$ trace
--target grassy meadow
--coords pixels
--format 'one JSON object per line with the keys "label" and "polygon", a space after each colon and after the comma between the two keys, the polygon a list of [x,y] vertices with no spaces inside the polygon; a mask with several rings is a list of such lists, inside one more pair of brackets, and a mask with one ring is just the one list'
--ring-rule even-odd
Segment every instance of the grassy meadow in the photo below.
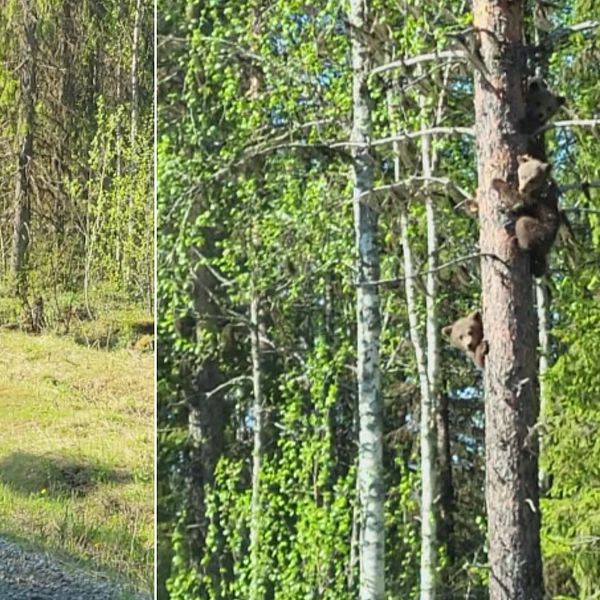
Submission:
{"label": "grassy meadow", "polygon": [[73,337],[50,334],[34,335],[0,329],[0,420],[3,429],[0,438],[0,534],[37,548],[84,562],[86,567],[129,582],[142,590],[151,590],[153,573],[153,450],[154,446],[153,385],[153,354],[138,350],[134,345],[110,351],[85,345]]}

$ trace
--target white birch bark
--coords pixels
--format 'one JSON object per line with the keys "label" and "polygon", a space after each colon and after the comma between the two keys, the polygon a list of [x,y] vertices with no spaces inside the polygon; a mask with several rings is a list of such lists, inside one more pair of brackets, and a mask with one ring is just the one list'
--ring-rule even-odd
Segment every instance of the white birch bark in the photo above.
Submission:
{"label": "white birch bark", "polygon": [[382,401],[380,385],[380,312],[378,287],[367,282],[379,280],[379,258],[377,246],[377,213],[364,198],[373,189],[373,160],[366,145],[371,138],[371,116],[368,84],[369,62],[369,48],[361,32],[365,30],[367,21],[367,0],[351,0],[350,17],[352,41],[353,92],[353,118],[352,141],[358,145],[353,146],[354,186],[354,211],[357,254],[357,361],[359,425],[358,474],[360,515],[360,567],[359,600],[384,600],[384,538],[382,440]]}
{"label": "white birch bark", "polygon": [[251,350],[253,393],[254,398],[252,414],[253,418],[253,458],[252,481],[250,539],[251,582],[250,587],[250,600],[261,600],[261,575],[259,555],[260,541],[260,482],[262,461],[263,417],[263,395],[261,349],[261,326],[259,301],[257,295],[253,294],[250,306]]}
{"label": "white birch bark", "polygon": [[[538,330],[539,357],[538,361],[539,379],[540,409],[540,414],[543,425],[543,421],[547,415],[547,404],[548,398],[547,385],[545,381],[545,376],[549,366],[549,332],[550,328],[549,317],[549,296],[547,287],[544,282],[535,281]],[[540,467],[538,478],[540,490],[543,494],[548,489],[548,474]],[[544,446],[543,427],[539,430],[539,455],[542,455]]]}
{"label": "white birch bark", "polygon": [[[436,575],[438,546],[435,503],[437,494],[436,433],[436,402],[439,356],[439,341],[436,302],[437,285],[435,275],[437,264],[437,235],[434,209],[431,195],[426,195],[426,204],[428,271],[426,278],[426,319],[427,365],[426,381],[427,393],[421,395],[421,412],[420,435],[422,489],[421,514],[421,551],[420,574],[420,600],[434,600],[436,596]],[[431,177],[430,148],[430,137],[425,135],[422,139],[422,163],[423,177],[427,178]]]}

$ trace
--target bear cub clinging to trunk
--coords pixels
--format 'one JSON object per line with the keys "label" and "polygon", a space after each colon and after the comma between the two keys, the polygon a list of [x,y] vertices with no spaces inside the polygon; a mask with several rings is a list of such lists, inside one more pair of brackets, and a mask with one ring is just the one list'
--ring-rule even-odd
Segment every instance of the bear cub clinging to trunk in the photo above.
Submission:
{"label": "bear cub clinging to trunk", "polygon": [[452,324],[445,327],[442,330],[443,335],[449,338],[450,343],[463,351],[470,357],[478,368],[483,369],[485,364],[485,356],[488,351],[488,343],[484,339],[482,318],[480,310],[475,310],[467,316],[459,319]]}
{"label": "bear cub clinging to trunk", "polygon": [[558,206],[558,191],[555,184],[549,177],[551,165],[543,162],[528,155],[518,156],[519,166],[518,172],[519,180],[519,192],[521,201],[512,208],[511,213],[516,217],[515,226],[515,235],[519,248],[529,252],[531,256],[531,271],[536,278],[544,275],[547,269],[547,262],[546,258],[555,240],[560,224],[560,212]]}
{"label": "bear cub clinging to trunk", "polygon": [[526,110],[524,118],[519,122],[520,130],[524,133],[532,134],[549,120],[566,102],[566,98],[562,96],[558,96],[551,92],[544,81],[539,78],[534,78],[529,83],[525,99]]}

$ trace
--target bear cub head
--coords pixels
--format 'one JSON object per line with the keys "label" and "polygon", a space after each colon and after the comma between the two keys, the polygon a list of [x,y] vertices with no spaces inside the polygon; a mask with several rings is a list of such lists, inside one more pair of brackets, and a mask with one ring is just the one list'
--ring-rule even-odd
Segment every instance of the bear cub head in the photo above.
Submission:
{"label": "bear cub head", "polygon": [[484,340],[482,316],[480,311],[476,310],[465,317],[460,318],[452,324],[445,327],[442,330],[443,335],[449,338],[451,344],[465,352],[473,361],[477,367],[483,369],[485,356],[487,349],[487,345]]}
{"label": "bear cub head", "polygon": [[519,164],[518,170],[519,192],[524,195],[529,195],[541,189],[548,179],[552,166],[550,163],[543,162],[527,154],[516,157]]}
{"label": "bear cub head", "polygon": [[521,129],[526,133],[532,133],[547,122],[566,102],[566,97],[556,95],[549,90],[545,82],[539,78],[534,78],[529,83],[525,98],[526,110],[525,118],[520,121]]}

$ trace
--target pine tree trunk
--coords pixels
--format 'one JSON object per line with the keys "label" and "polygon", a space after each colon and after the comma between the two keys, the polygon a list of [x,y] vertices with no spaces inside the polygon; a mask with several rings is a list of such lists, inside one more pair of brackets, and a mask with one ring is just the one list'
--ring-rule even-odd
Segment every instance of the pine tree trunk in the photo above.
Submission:
{"label": "pine tree trunk", "polygon": [[354,181],[354,211],[357,258],[357,363],[359,428],[358,472],[360,515],[359,555],[360,563],[359,600],[384,600],[384,544],[382,438],[382,399],[380,385],[380,359],[379,355],[380,315],[378,286],[368,283],[379,279],[380,270],[377,243],[377,211],[370,207],[367,196],[373,187],[373,161],[367,145],[371,135],[371,115],[368,85],[369,49],[364,36],[367,20],[367,3],[363,0],[351,0],[350,17],[352,41],[353,92],[353,126],[352,130]]}
{"label": "pine tree trunk", "polygon": [[31,162],[33,158],[33,147],[35,120],[35,107],[37,92],[37,42],[36,38],[37,16],[29,0],[22,0],[21,4],[23,13],[24,28],[21,46],[20,87],[21,92],[20,115],[20,125],[19,129],[22,137],[19,141],[19,149],[16,180],[13,226],[13,239],[11,271],[20,290],[24,282],[27,252],[30,240],[31,214],[31,197],[32,193],[30,175]]}
{"label": "pine tree trunk", "polygon": [[517,155],[525,151],[525,137],[517,132],[517,122],[524,113],[522,79],[522,53],[523,27],[522,3],[502,0],[474,0],[474,25],[481,42],[481,55],[489,72],[487,84],[479,72],[475,78],[475,100],[480,220],[480,248],[482,253],[497,256],[481,258],[484,332],[489,345],[484,378],[486,415],[486,493],[489,546],[489,600],[542,600],[543,588],[539,530],[540,524],[537,472],[537,442],[532,431],[539,413],[535,349],[537,339],[533,308],[532,282],[528,255],[517,248],[501,207],[509,201],[493,189],[492,180],[498,178],[516,185]]}

